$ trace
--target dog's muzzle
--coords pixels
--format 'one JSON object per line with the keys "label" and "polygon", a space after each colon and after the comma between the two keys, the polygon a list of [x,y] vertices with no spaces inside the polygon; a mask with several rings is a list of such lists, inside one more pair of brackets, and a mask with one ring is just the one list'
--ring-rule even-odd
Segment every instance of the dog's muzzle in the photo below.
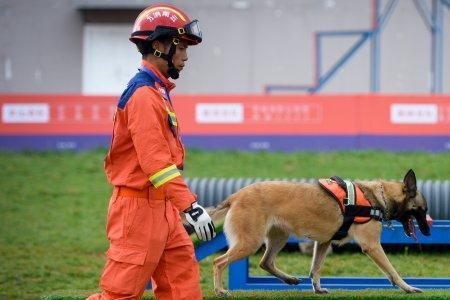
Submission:
{"label": "dog's muzzle", "polygon": [[415,209],[417,210],[412,210],[404,213],[402,217],[398,219],[402,223],[405,234],[409,237],[413,237],[417,241],[413,219],[415,218],[422,234],[426,236],[430,236],[430,227],[427,219],[427,215],[425,210],[421,209]]}

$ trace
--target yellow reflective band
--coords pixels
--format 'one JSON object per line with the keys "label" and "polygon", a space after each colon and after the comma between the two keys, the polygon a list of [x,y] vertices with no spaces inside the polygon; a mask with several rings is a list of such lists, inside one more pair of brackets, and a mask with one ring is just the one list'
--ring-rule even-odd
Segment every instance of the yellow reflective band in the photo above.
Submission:
{"label": "yellow reflective band", "polygon": [[181,176],[181,172],[177,169],[176,165],[172,165],[170,166],[165,168],[159,171],[150,177],[149,178],[149,179],[154,186],[154,187],[158,188],[159,187],[165,183],[176,177]]}
{"label": "yellow reflective band", "polygon": [[168,110],[167,111],[170,118],[171,122],[172,125],[177,126],[177,121],[175,113]]}
{"label": "yellow reflective band", "polygon": [[177,172],[172,173],[174,174],[169,175],[162,180],[155,184],[154,183],[155,188],[157,188],[176,177],[181,176],[181,174],[178,170]]}

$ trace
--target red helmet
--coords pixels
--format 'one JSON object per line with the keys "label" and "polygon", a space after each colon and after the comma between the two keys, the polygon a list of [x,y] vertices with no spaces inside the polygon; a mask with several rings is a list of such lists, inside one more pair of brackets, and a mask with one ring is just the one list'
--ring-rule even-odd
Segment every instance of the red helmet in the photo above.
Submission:
{"label": "red helmet", "polygon": [[130,39],[134,43],[139,40],[148,41],[153,41],[162,38],[173,37],[177,37],[191,45],[199,44],[202,40],[202,34],[198,25],[198,20],[191,21],[189,17],[181,10],[173,6],[165,4],[161,4],[159,5],[153,5],[142,11],[136,19]]}

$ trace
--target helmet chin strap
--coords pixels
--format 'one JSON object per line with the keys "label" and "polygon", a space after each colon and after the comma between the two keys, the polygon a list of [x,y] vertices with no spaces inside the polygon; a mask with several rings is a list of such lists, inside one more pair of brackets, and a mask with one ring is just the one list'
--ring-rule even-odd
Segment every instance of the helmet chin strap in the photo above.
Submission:
{"label": "helmet chin strap", "polygon": [[173,79],[178,79],[179,77],[179,70],[174,66],[173,61],[173,57],[176,51],[176,46],[179,42],[180,41],[176,38],[175,37],[172,41],[168,54],[163,53],[158,50],[154,49],[152,54],[157,57],[159,57],[167,61],[168,65],[168,76]]}

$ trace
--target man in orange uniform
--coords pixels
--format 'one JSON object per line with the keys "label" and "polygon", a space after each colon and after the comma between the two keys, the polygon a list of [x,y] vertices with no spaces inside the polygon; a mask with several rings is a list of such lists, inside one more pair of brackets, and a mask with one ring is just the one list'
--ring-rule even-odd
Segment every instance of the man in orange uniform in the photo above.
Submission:
{"label": "man in orange uniform", "polygon": [[191,21],[187,15],[176,7],[165,5],[155,5],[147,8],[136,19],[130,40],[135,43],[143,58],[142,65],[137,74],[131,80],[119,101],[114,120],[113,134],[110,151],[105,159],[105,168],[108,179],[114,187],[108,210],[107,235],[111,245],[106,254],[108,259],[100,281],[103,292],[92,295],[87,299],[140,299],[151,278],[156,299],[169,300],[197,300],[202,298],[199,282],[199,268],[195,256],[193,245],[180,220],[179,212],[185,212],[187,220],[194,228],[199,238],[203,240],[211,240],[215,235],[215,228],[207,212],[196,201],[196,196],[190,191],[182,177],[180,171],[183,167],[184,149],[179,136],[178,122],[168,92],[176,86],[168,78],[177,79],[187,60],[187,46],[199,44],[202,39],[197,20]]}

